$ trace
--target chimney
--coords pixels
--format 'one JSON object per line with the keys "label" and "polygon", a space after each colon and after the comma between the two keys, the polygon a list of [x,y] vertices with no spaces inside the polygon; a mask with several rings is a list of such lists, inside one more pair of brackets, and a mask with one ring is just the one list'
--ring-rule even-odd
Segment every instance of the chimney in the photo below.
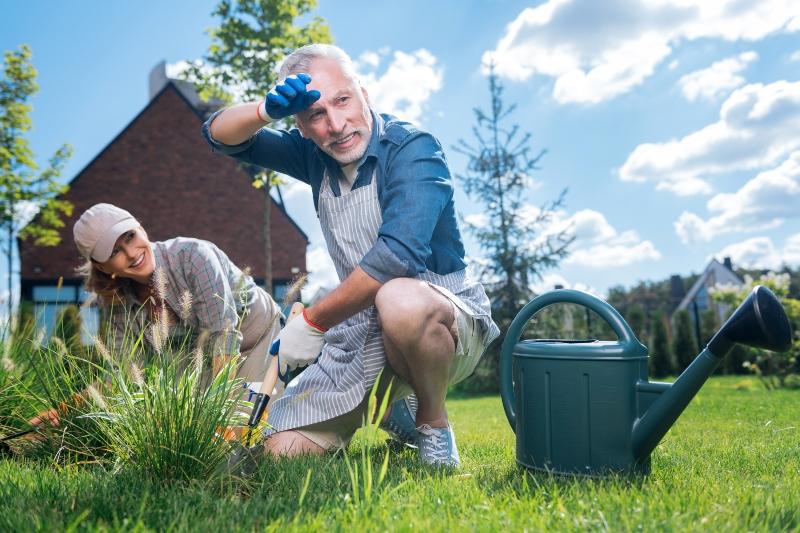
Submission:
{"label": "chimney", "polygon": [[733,272],[733,268],[732,264],[731,259],[728,255],[727,257],[724,257],[723,263],[726,268],[732,272]]}
{"label": "chimney", "polygon": [[148,101],[152,100],[164,87],[167,84],[168,80],[166,73],[166,63],[163,59],[151,69],[148,82],[149,96]]}

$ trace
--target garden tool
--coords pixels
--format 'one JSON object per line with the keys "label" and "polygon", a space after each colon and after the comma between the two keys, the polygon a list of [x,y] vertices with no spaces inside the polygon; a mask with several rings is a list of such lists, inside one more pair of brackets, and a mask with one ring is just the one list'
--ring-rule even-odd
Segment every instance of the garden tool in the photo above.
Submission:
{"label": "garden tool", "polygon": [[[780,352],[790,349],[792,338],[788,317],[778,300],[767,287],[757,286],[674,383],[648,382],[648,353],[619,313],[606,302],[581,291],[561,289],[542,294],[526,305],[514,319],[507,333],[501,352],[501,394],[506,415],[516,435],[516,461],[528,468],[563,474],[603,475],[617,473],[649,474],[651,453],[703,384],[734,345],[739,344]],[[592,310],[608,323],[619,339],[615,341],[580,340],[519,340],[524,327],[535,314],[547,306],[561,303],[577,304]]]}
{"label": "garden tool", "polygon": [[13,454],[13,452],[7,441],[23,437],[32,433],[38,430],[37,426],[32,427],[9,435],[0,437],[0,458],[5,457],[11,457]]}
{"label": "garden tool", "polygon": [[[248,422],[248,428],[244,442],[249,443],[253,432],[259,424],[280,377],[280,372],[278,355],[279,341],[275,340],[270,348],[269,353],[271,357],[267,370],[258,392],[253,401],[253,407]],[[230,473],[236,472],[241,475],[246,475],[255,468],[257,459],[263,452],[263,445],[259,444],[249,447],[243,446],[242,442],[234,441],[226,466],[226,471]],[[292,307],[287,318],[287,322],[302,313],[304,307],[302,303],[296,302]]]}

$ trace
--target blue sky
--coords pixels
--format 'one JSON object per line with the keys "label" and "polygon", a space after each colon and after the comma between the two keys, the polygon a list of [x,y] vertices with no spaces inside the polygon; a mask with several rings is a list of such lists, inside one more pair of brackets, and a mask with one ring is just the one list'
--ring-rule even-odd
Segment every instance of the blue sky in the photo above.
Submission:
{"label": "blue sky", "polygon": [[[530,213],[568,187],[567,203],[550,230],[568,226],[577,236],[571,257],[547,274],[539,289],[558,283],[604,293],[609,287],[700,271],[711,257],[731,256],[735,264],[767,268],[800,263],[800,4],[794,0],[727,1],[717,0],[550,0],[543,2],[461,0],[386,2],[321,0],[315,13],[328,21],[336,43],[353,56],[377,110],[392,112],[423,125],[443,142],[454,174],[464,171],[466,160],[450,148],[462,138],[470,141],[474,106],[487,107],[489,89],[480,63],[491,56],[496,62],[507,102],[519,105],[512,121],[533,134],[533,147],[548,150],[530,188]],[[32,146],[41,162],[66,141],[76,148],[64,176],[72,179],[147,103],[147,76],[152,66],[164,59],[176,70],[182,61],[200,58],[209,44],[205,29],[216,24],[210,15],[216,1],[153,2],[30,2],[6,3],[0,23],[0,44],[5,51],[25,42],[32,47],[41,90],[34,100]],[[308,264],[317,286],[335,280],[326,258],[307,187],[290,184],[285,191],[289,210],[312,239]],[[480,224],[482,210],[467,199],[456,184],[456,208],[464,216]],[[468,255],[478,257],[481,251],[467,238]]]}

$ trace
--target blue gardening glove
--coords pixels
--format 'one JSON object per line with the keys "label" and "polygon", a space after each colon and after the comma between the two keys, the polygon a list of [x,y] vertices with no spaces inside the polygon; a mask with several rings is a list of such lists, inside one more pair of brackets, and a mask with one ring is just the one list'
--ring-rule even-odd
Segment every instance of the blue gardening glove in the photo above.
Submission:
{"label": "blue gardening glove", "polygon": [[307,91],[306,86],[311,81],[311,77],[307,74],[303,73],[289,76],[276,85],[266,96],[265,101],[265,107],[268,114],[272,119],[281,119],[294,114],[301,112],[309,107],[321,97],[320,92],[316,90]]}

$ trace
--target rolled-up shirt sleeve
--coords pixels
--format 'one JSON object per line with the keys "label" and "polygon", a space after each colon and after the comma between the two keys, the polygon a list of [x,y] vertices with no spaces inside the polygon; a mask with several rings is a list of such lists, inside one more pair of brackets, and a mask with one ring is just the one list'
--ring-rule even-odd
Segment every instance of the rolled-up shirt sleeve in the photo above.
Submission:
{"label": "rolled-up shirt sleeve", "polygon": [[412,277],[427,270],[426,261],[431,253],[431,238],[444,208],[451,199],[453,194],[450,172],[441,145],[434,137],[426,133],[417,133],[403,143],[388,163],[381,200],[382,223],[379,229],[377,241],[361,260],[360,267],[370,276],[382,283],[397,277]]}
{"label": "rolled-up shirt sleeve", "polygon": [[218,256],[205,246],[196,246],[189,252],[186,276],[193,298],[193,312],[197,319],[199,328],[210,333],[209,344],[214,354],[238,354],[243,335],[239,332],[235,289],[230,284]]}
{"label": "rolled-up shirt sleeve", "polygon": [[243,143],[235,145],[227,145],[219,142],[211,136],[210,125],[224,110],[213,113],[202,126],[202,134],[213,151],[225,154],[245,163],[256,165],[288,175],[305,182],[309,182],[309,171],[308,164],[310,153],[313,149],[313,142],[304,139],[296,128],[288,131],[264,127]]}

